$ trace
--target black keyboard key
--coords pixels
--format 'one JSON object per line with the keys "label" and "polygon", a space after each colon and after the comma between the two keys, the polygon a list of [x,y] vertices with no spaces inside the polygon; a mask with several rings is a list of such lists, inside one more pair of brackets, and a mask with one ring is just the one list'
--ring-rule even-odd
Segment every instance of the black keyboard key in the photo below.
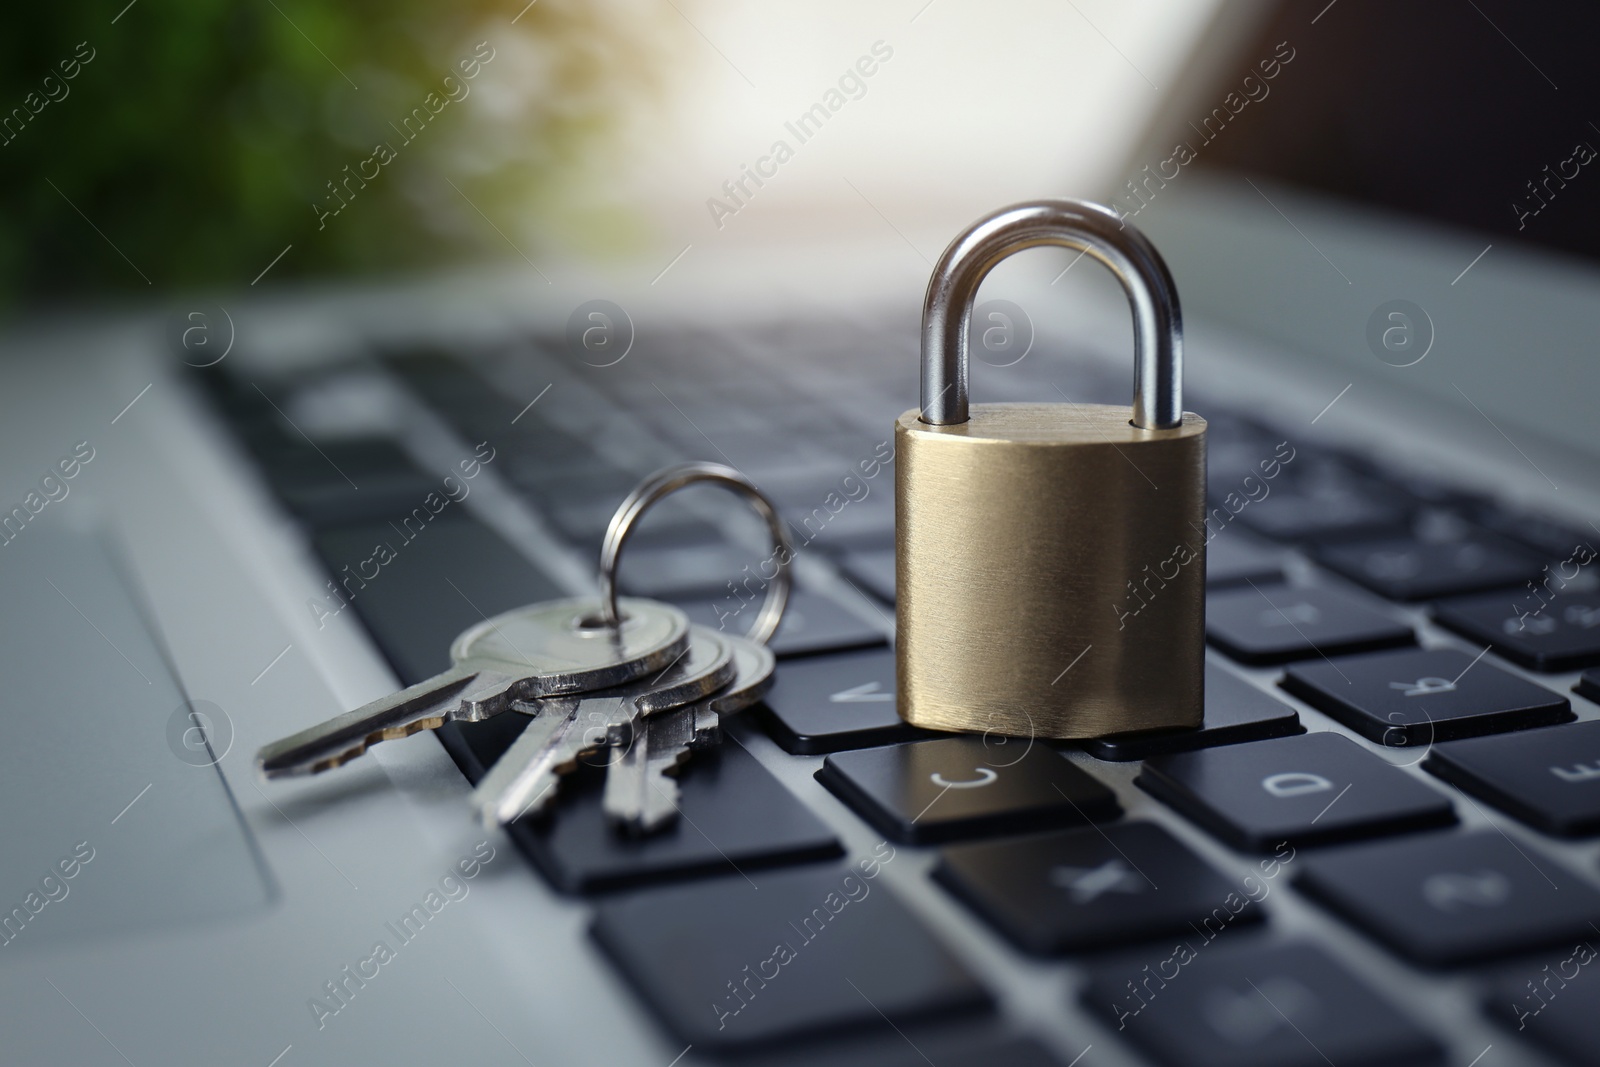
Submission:
{"label": "black keyboard key", "polygon": [[348,607],[364,623],[404,685],[425,681],[450,665],[449,646],[457,635],[481,619],[534,602],[566,595],[543,572],[489,527],[463,513],[445,511],[408,539],[387,522],[337,527],[316,533],[312,543],[330,573],[332,583],[311,606],[320,624],[328,625]]}
{"label": "black keyboard key", "polygon": [[[1267,492],[1288,483],[1289,477],[1279,477],[1292,468],[1294,453],[1287,442],[1277,443],[1271,438],[1250,430],[1240,433],[1222,430],[1210,418],[1208,408],[1208,423],[1206,468],[1208,497],[1219,503],[1225,501],[1228,493],[1234,492],[1237,499],[1245,499],[1247,491],[1259,496],[1265,486]],[[1290,456],[1290,466],[1286,468],[1281,459]]]}
{"label": "black keyboard key", "polygon": [[962,736],[828,755],[816,777],[881,832],[897,841],[921,844],[1066,826],[1116,818],[1121,811],[1111,790],[1050,747],[1027,739]]}
{"label": "black keyboard key", "polygon": [[[600,544],[618,506],[639,480],[637,476],[619,475],[615,484],[604,492],[596,492],[596,487],[591,486],[582,494],[552,499],[541,508],[557,532],[571,543],[589,548]],[[650,509],[648,516],[648,528],[655,531],[682,530],[687,536],[704,528],[704,521],[677,501],[665,500]]]}
{"label": "black keyboard key", "polygon": [[1063,1062],[1031,1038],[972,1033],[996,1029],[992,1022],[974,1023],[970,1020],[935,1032],[925,1028],[917,1030],[915,1044],[886,1024],[879,1035],[856,1034],[823,1042],[809,1042],[800,1046],[736,1061],[743,1067],[927,1067],[931,1063],[941,1067],[1061,1067]]}
{"label": "black keyboard key", "polygon": [[1170,954],[1149,952],[1095,966],[1081,999],[1088,1007],[1158,1063],[1172,1067],[1325,1067],[1330,1064],[1370,1067],[1427,1067],[1445,1062],[1441,1046],[1322,950],[1303,944],[1208,947],[1203,939],[1191,936]]}
{"label": "black keyboard key", "polygon": [[1553,560],[1593,561],[1597,553],[1597,540],[1593,531],[1582,531],[1557,520],[1510,511],[1489,503],[1474,511],[1473,517],[1482,526],[1496,533],[1519,542],[1546,558]]}
{"label": "black keyboard key", "polygon": [[[1399,493],[1353,475],[1327,479],[1313,478],[1296,480],[1288,484],[1275,484],[1269,496],[1254,502],[1246,501],[1237,513],[1238,521],[1270,539],[1295,542],[1322,542],[1375,536],[1403,530],[1411,515],[1411,505]],[[1213,505],[1213,517],[1220,508]]]}
{"label": "black keyboard key", "polygon": [[690,886],[637,894],[598,906],[592,934],[677,1040],[709,1054],[792,1042],[844,1031],[866,1032],[990,1009],[992,1001],[973,976],[878,879],[882,856],[853,865],[757,876],[757,887],[736,876]]}
{"label": "black keyboard key", "polygon": [[1348,846],[1301,861],[1297,885],[1410,960],[1428,966],[1454,965],[1543,948],[1595,935],[1591,922],[1600,921],[1600,894],[1543,857],[1532,857],[1496,830],[1458,834],[1433,834],[1397,841]]}
{"label": "black keyboard key", "polygon": [[1276,586],[1249,587],[1208,593],[1206,627],[1208,641],[1234,659],[1251,665],[1271,665],[1308,657],[1366,651],[1412,644],[1412,630],[1351,596],[1331,588]]}
{"label": "black keyboard key", "polygon": [[607,499],[621,501],[639,480],[639,474],[618,468],[600,456],[554,458],[533,454],[519,453],[508,446],[503,446],[504,456],[501,472],[514,486],[523,491],[541,507],[547,510],[574,500],[589,502]]}
{"label": "black keyboard key", "polygon": [[1445,601],[1435,606],[1436,621],[1478,643],[1490,645],[1497,654],[1530,669],[1542,671],[1564,671],[1600,664],[1600,593],[1565,592],[1553,597],[1548,603],[1522,588],[1464,599]]}
{"label": "black keyboard key", "polygon": [[1423,746],[1436,742],[1563,722],[1574,718],[1567,698],[1455,649],[1407,649],[1298,665],[1289,670],[1281,684],[1287,690],[1371,740],[1389,747]]}
{"label": "black keyboard key", "polygon": [[667,599],[692,595],[714,600],[729,598],[729,609],[738,607],[742,600],[729,586],[745,589],[740,583],[748,581],[746,597],[758,595],[763,587],[759,575],[765,553],[732,545],[720,539],[714,528],[707,527],[693,541],[675,535],[662,535],[660,540],[635,544],[631,538],[619,562],[619,585],[624,593],[656,599]]}
{"label": "black keyboard key", "polygon": [[1091,828],[946,848],[933,877],[972,907],[1025,952],[1047,955],[1105,948],[1153,938],[1247,925],[1265,918],[1261,908],[1164,829],[1152,823],[1142,822]]}
{"label": "black keyboard key", "polygon": [[769,732],[781,747],[793,754],[816,755],[848,749],[883,746],[930,736],[902,721],[896,712],[895,693],[896,671],[894,650],[882,649],[831,656],[807,658],[785,663],[763,701],[762,714]]}
{"label": "black keyboard key", "polygon": [[1566,1063],[1593,1065],[1600,1062],[1600,1012],[1595,1011],[1595,997],[1591,988],[1596,960],[1600,953],[1600,936],[1580,936],[1575,943],[1512,966],[1495,983],[1484,1007],[1513,1033],[1546,1049]]}
{"label": "black keyboard key", "polygon": [[1386,469],[1383,473],[1385,480],[1399,488],[1423,505],[1448,509],[1458,512],[1467,512],[1483,507],[1486,499],[1477,493],[1431,475],[1412,471]]}
{"label": "black keyboard key", "polygon": [[1135,781],[1142,788],[1236,848],[1267,853],[1285,842],[1298,846],[1402,832],[1447,824],[1455,820],[1449,799],[1340,734],[1322,732],[1148,759]]}
{"label": "black keyboard key", "polygon": [[[396,443],[383,439],[328,441],[315,448],[303,441],[301,447],[260,457],[267,480],[289,510],[313,527],[383,518],[398,521],[415,516],[413,524],[424,524],[455,503],[443,480],[419,468]],[[450,484],[456,499],[469,492],[472,484],[453,477]]]}
{"label": "black keyboard key", "polygon": [[1584,672],[1574,687],[1575,691],[1593,701],[1600,702],[1600,669],[1592,669]]}
{"label": "black keyboard key", "polygon": [[[556,889],[570,894],[592,893],[639,885],[711,875],[749,873],[761,868],[833,858],[842,852],[835,836],[739,744],[731,741],[699,754],[681,771],[679,807],[683,815],[667,829],[643,838],[620,833],[612,827],[601,809],[604,766],[583,764],[565,778],[550,811],[537,818],[519,820],[508,828],[513,840]],[[452,756],[474,784],[515,740],[526,720],[508,713],[476,724],[447,724],[438,731]]]}
{"label": "black keyboard key", "polygon": [[1097,758],[1110,761],[1142,760],[1158,755],[1304,733],[1297,711],[1256,688],[1219,665],[1208,662],[1205,668],[1205,698],[1204,723],[1200,728],[1150,731],[1105,736],[1080,742],[1082,748]]}
{"label": "black keyboard key", "polygon": [[476,440],[488,435],[514,431],[513,422],[522,412],[524,404],[502,393],[488,382],[472,363],[443,352],[415,351],[390,357],[390,364],[395,373],[407,383],[414,394],[434,408],[466,435]]}
{"label": "black keyboard key", "polygon": [[[882,646],[886,644],[885,628],[892,621],[892,613],[885,612],[883,626],[877,626],[826,597],[804,589],[792,591],[780,628],[769,644],[780,658]],[[730,592],[699,597],[672,598],[693,622],[742,634],[749,630],[766,592],[753,582],[749,586],[751,600]]]}
{"label": "black keyboard key", "polygon": [[1320,563],[1387,598],[1405,601],[1429,600],[1509,586],[1519,586],[1541,575],[1542,561],[1536,556],[1491,536],[1467,536],[1460,539],[1432,542],[1403,539],[1379,540],[1329,546],[1317,553]]}
{"label": "black keyboard key", "polygon": [[1283,570],[1287,552],[1242,530],[1230,530],[1213,537],[1206,545],[1206,582],[1209,589],[1253,583],[1259,585],[1277,584],[1283,580]]}
{"label": "black keyboard key", "polygon": [[1567,837],[1600,834],[1600,720],[1590,720],[1500,736],[1453,742],[1432,748],[1423,766],[1430,772],[1544,832]]}

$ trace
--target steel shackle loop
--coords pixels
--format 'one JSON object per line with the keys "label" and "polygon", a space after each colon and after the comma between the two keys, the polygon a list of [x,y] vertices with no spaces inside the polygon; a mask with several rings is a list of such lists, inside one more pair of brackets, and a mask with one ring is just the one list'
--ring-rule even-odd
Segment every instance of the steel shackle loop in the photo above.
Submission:
{"label": "steel shackle loop", "polygon": [[1017,251],[1043,245],[1063,246],[1090,255],[1114,272],[1128,297],[1134,320],[1135,364],[1132,425],[1145,429],[1175,428],[1182,422],[1182,318],[1175,284],[1164,261],[1146,237],[1107,208],[1089,202],[1061,199],[1025,202],[999,210],[969,227],[947,247],[934,269],[925,298],[922,327],[921,421],[934,425],[960,424],[969,420],[969,333],[974,301],[981,282],[998,263]]}

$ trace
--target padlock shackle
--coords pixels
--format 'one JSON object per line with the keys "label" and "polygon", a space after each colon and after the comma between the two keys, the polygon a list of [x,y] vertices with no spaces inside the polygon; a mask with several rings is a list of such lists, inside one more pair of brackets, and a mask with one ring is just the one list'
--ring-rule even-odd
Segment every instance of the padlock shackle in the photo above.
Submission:
{"label": "padlock shackle", "polygon": [[1062,246],[1091,256],[1114,272],[1127,296],[1134,318],[1135,365],[1132,424],[1141,428],[1168,429],[1181,424],[1182,320],[1175,284],[1165,263],[1147,238],[1107,208],[1089,202],[1061,199],[1026,202],[1004,208],[978,221],[950,243],[935,267],[926,294],[922,324],[921,421],[934,425],[960,424],[969,420],[969,334],[975,297],[984,278],[1000,262],[1019,250],[1044,245]]}

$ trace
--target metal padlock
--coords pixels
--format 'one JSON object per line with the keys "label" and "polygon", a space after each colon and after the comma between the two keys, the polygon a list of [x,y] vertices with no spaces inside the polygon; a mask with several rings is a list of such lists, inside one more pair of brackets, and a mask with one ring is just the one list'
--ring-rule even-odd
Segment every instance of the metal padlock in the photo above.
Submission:
{"label": "metal padlock", "polygon": [[[1067,199],[1014,204],[979,221],[951,242],[936,266],[927,290],[922,323],[922,407],[902,414],[896,424],[897,711],[906,722],[922,727],[1056,738],[1079,738],[1130,731],[1201,726],[1203,715],[1205,420],[1181,409],[1181,314],[1172,276],[1148,239],[1102,206]],[[1113,270],[1128,296],[1134,317],[1135,369],[1132,407],[1045,402],[968,404],[968,340],[974,297],[988,271],[1015,251],[1053,244],[1085,253]]]}

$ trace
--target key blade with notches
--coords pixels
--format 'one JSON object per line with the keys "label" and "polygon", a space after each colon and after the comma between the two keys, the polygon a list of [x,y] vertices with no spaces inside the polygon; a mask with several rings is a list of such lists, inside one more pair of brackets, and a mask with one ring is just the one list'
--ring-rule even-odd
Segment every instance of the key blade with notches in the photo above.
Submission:
{"label": "key blade with notches", "polygon": [[737,712],[759,701],[773,685],[775,657],[769,648],[740,636],[730,636],[736,671],[732,683],[706,700],[669,710],[645,719],[642,732],[620,759],[608,765],[602,807],[613,824],[630,833],[644,835],[670,824],[678,812],[679,787],[675,775],[693,751],[713,746],[721,741],[720,716]]}
{"label": "key blade with notches", "polygon": [[350,761],[379,741],[399,738],[452,721],[477,721],[509,710],[516,701],[615,686],[657,673],[685,653],[689,625],[681,610],[659,602],[626,598],[621,602],[625,621],[617,630],[597,623],[595,602],[579,599],[543,602],[487,619],[458,636],[449,651],[454,664],[439,675],[263,747],[257,754],[257,769],[267,778],[314,774]]}
{"label": "key blade with notches", "polygon": [[536,716],[478,784],[469,799],[484,826],[492,828],[544,809],[553,798],[560,776],[572,770],[582,756],[612,744],[631,744],[644,735],[648,717],[710,696],[728,684],[737,674],[728,636],[695,624],[691,629],[687,652],[665,671],[610,690],[540,700]]}

